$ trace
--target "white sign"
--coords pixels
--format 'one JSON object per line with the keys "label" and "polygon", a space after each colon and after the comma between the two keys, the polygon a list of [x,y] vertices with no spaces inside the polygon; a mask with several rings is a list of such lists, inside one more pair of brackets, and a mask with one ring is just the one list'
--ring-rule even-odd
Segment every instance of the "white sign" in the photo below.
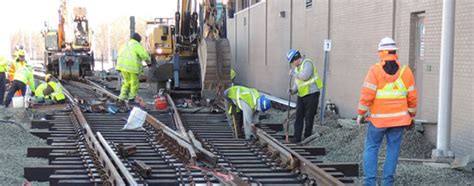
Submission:
{"label": "white sign", "polygon": [[324,51],[329,52],[331,49],[332,44],[331,40],[324,40]]}

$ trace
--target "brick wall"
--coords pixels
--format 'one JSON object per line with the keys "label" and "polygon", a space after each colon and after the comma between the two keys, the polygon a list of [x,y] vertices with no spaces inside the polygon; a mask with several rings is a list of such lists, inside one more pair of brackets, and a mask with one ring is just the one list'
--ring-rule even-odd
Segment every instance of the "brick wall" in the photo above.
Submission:
{"label": "brick wall", "polygon": [[[369,67],[377,61],[377,45],[381,38],[393,35],[400,49],[398,53],[403,64],[409,64],[410,60],[414,60],[410,53],[414,46],[410,39],[414,37],[411,27],[413,13],[424,12],[425,32],[425,56],[421,66],[417,73],[421,73],[420,90],[419,98],[420,102],[419,119],[425,119],[429,121],[437,121],[437,116],[441,35],[442,1],[418,0],[357,0],[342,1],[314,0],[311,8],[305,8],[305,0],[279,1],[267,1],[260,7],[253,7],[250,16],[257,14],[267,20],[265,24],[259,21],[251,23],[250,31],[244,28],[237,28],[236,39],[236,65],[238,82],[244,85],[253,86],[263,91],[286,99],[286,92],[288,85],[288,66],[285,54],[290,47],[301,49],[303,54],[315,61],[321,78],[323,74],[324,61],[323,42],[329,35],[332,40],[332,49],[329,56],[327,87],[327,98],[336,103],[342,116],[348,118],[355,117],[361,86]],[[472,116],[474,112],[474,82],[473,42],[474,34],[474,2],[467,0],[458,0],[456,6],[456,21],[453,96],[452,133],[452,147],[455,152],[461,154],[470,154],[474,159],[474,128]],[[251,45],[247,47],[249,31]],[[286,14],[283,18],[279,15],[282,11]],[[266,45],[262,45],[261,39],[265,40]],[[239,18],[237,18],[237,27],[239,27]],[[256,13],[264,11],[264,15]],[[243,51],[246,47],[250,52]],[[265,55],[260,53],[265,50]]]}

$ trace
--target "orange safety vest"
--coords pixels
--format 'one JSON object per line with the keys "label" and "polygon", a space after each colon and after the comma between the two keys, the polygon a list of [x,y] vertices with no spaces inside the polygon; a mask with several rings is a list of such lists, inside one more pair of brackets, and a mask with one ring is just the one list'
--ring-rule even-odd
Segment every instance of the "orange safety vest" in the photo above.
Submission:
{"label": "orange safety vest", "polygon": [[[25,67],[27,63],[24,61],[20,62],[14,61],[16,62],[11,63],[8,70],[8,79],[9,81],[13,81],[14,80],[14,76],[16,72],[16,70],[17,70],[22,67]],[[21,90],[19,90],[15,92],[15,96],[22,96],[22,94]]]}
{"label": "orange safety vest", "polygon": [[358,114],[363,115],[370,110],[370,114],[368,118],[376,128],[382,128],[395,127],[402,126],[406,126],[410,124],[413,116],[415,116],[416,112],[417,97],[414,85],[414,79],[413,74],[410,68],[404,65],[393,75],[390,75],[385,72],[383,68],[384,61],[393,60],[400,66],[397,55],[388,55],[378,63],[371,67],[367,75],[363,86],[361,90],[361,96],[358,109]]}

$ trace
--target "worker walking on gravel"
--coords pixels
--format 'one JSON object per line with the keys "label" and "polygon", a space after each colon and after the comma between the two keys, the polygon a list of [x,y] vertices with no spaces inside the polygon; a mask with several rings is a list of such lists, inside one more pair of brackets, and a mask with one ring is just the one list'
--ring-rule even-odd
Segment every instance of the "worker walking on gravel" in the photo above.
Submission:
{"label": "worker walking on gravel", "polygon": [[357,124],[360,125],[365,119],[365,114],[370,110],[370,115],[368,119],[367,135],[364,150],[363,159],[364,185],[376,185],[376,180],[378,164],[378,152],[385,135],[387,140],[386,155],[383,170],[382,185],[393,185],[394,179],[404,128],[412,124],[412,118],[416,113],[417,98],[412,71],[408,66],[400,64],[396,53],[397,49],[395,41],[389,37],[385,37],[379,43],[378,48],[379,62],[371,66],[366,77],[362,89],[358,109]]}
{"label": "worker walking on gravel", "polygon": [[141,36],[137,33],[134,33],[129,41],[126,43],[119,49],[116,69],[121,73],[123,81],[120,93],[119,98],[122,102],[128,101],[133,103],[135,98],[138,94],[139,86],[139,80],[138,78],[140,74],[143,74],[143,68],[142,61],[146,61],[147,65],[151,67],[151,60],[149,55],[142,45],[140,44],[141,40]]}
{"label": "worker walking on gravel", "polygon": [[252,124],[255,111],[260,111],[264,112],[268,110],[271,106],[271,101],[264,96],[259,93],[257,89],[244,87],[245,86],[233,86],[223,91],[226,98],[227,116],[229,123],[234,129],[236,137],[241,137],[242,117],[243,114],[243,124],[245,139],[250,139],[251,135]]}
{"label": "worker walking on gravel", "polygon": [[5,107],[8,107],[11,102],[14,95],[16,91],[20,90],[22,96],[25,96],[27,85],[29,85],[32,92],[31,91],[32,96],[34,96],[35,88],[35,82],[33,76],[32,69],[29,65],[24,67],[19,67],[16,71],[13,79],[12,84],[6,98],[5,103]]}
{"label": "worker walking on gravel", "polygon": [[290,49],[287,54],[287,58],[290,63],[294,68],[290,70],[289,76],[295,78],[295,84],[289,89],[289,93],[298,95],[297,99],[296,112],[296,119],[294,125],[294,136],[293,143],[298,143],[302,141],[302,136],[303,124],[305,124],[304,137],[305,138],[309,137],[312,134],[314,118],[317,110],[319,100],[320,92],[323,86],[321,79],[318,76],[317,70],[315,65],[310,59],[306,59],[298,50],[294,49]]}

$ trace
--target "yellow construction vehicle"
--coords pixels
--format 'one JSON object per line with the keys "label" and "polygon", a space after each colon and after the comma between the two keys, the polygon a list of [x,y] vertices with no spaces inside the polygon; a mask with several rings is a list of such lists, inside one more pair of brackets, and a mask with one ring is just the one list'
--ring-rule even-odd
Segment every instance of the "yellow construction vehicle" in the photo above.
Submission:
{"label": "yellow construction vehicle", "polygon": [[45,40],[45,64],[47,71],[60,79],[78,79],[81,77],[92,74],[94,63],[93,51],[91,51],[90,34],[86,8],[82,7],[74,7],[71,12],[67,0],[61,0],[60,7],[58,11],[59,15],[59,23],[57,29],[50,29],[46,23],[45,25],[46,29],[43,33]]}
{"label": "yellow construction vehicle", "polygon": [[171,61],[174,47],[172,31],[174,27],[171,22],[174,20],[171,18],[157,18],[153,21],[146,21],[147,26],[146,41],[146,48],[152,57],[158,62],[167,62]]}
{"label": "yellow construction vehicle", "polygon": [[202,97],[210,98],[214,98],[231,85],[230,74],[231,59],[230,46],[229,42],[226,37],[226,29],[225,25],[226,15],[226,10],[225,5],[222,1],[212,0],[205,0],[199,3],[197,0],[178,0],[178,10],[175,15],[175,21],[176,25],[171,29],[174,36],[172,45],[174,46],[173,55],[171,59],[171,65],[160,65],[155,75],[165,77],[172,77],[171,91],[191,93],[196,92],[200,93]]}

